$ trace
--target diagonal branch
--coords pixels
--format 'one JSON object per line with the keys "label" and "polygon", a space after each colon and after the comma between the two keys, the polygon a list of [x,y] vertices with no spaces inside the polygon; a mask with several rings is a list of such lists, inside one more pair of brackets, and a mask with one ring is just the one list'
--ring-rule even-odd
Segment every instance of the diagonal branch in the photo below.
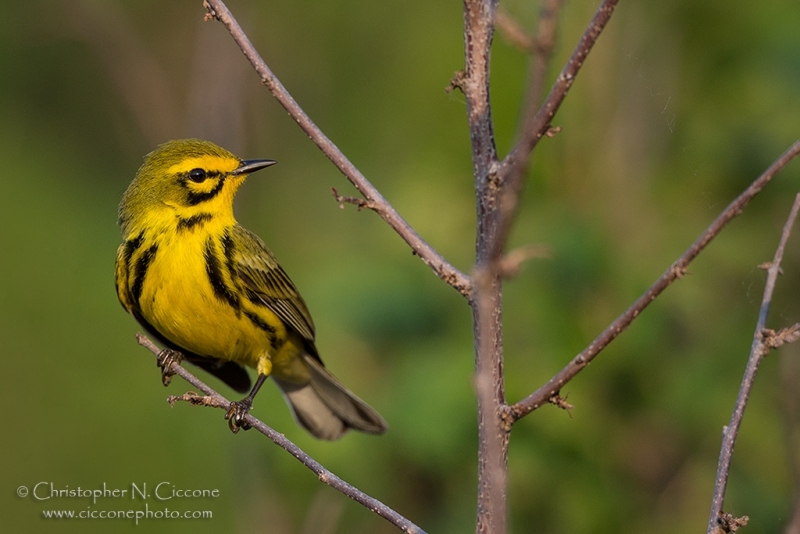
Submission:
{"label": "diagonal branch", "polygon": [[581,38],[567,63],[562,70],[543,104],[518,143],[506,157],[502,163],[500,173],[505,177],[511,172],[511,168],[521,160],[526,159],[528,154],[533,150],[538,142],[546,133],[550,127],[550,122],[565,98],[585,60],[609,21],[619,0],[604,0],[596,12]]}
{"label": "diagonal branch", "polygon": [[535,122],[537,108],[541,100],[549,64],[556,42],[556,33],[563,0],[544,0],[541,11],[535,42],[535,46],[532,61],[526,105],[518,139],[522,139],[526,132],[533,131],[536,126]]}
{"label": "diagonal branch", "polygon": [[793,159],[800,154],[800,139],[788,149],[738,197],[733,201],[680,257],[658,278],[654,284],[580,353],[576,356],[558,373],[544,385],[524,399],[509,407],[509,416],[515,421],[548,402],[551,397],[559,392],[564,385],[572,379],[582,370],[612,341],[624,330],[628,327],[639,314],[670,285],[685,274],[688,266],[697,256],[722,230],[729,222],[739,215],[750,200],[757,194]]}
{"label": "diagonal branch", "polygon": [[747,365],[729,424],[724,429],[716,480],[708,526],[707,534],[730,531],[726,527],[728,514],[724,514],[722,509],[733,451],[750,393],[753,386],[759,365],[769,352],[787,342],[797,341],[800,324],[776,332],[765,328],[768,315],[786,244],[800,209],[800,193],[798,193],[789,216],[784,226],[780,241],[772,261],[768,267],[768,274],[750,353]]}
{"label": "diagonal branch", "polygon": [[[498,12],[497,22],[499,28],[503,29],[503,33],[507,35],[521,46],[525,45],[531,56],[530,60],[527,91],[522,108],[522,116],[517,134],[516,145],[529,133],[536,129],[536,115],[539,109],[549,64],[556,42],[559,15],[563,4],[563,0],[542,0],[537,30],[535,36],[527,36],[515,21],[501,9]],[[526,172],[524,167],[521,172]],[[527,161],[528,157],[522,158]]]}
{"label": "diagonal branch", "polygon": [[[276,431],[248,413],[245,417],[245,422],[270,439],[277,445],[288,452],[310,470],[316,474],[321,481],[342,493],[388,521],[404,532],[411,534],[426,534],[422,529],[380,501],[364,493],[337,476],[320,464],[282,434]],[[216,407],[226,410],[230,408],[231,402],[218,393],[181,366],[176,364],[172,364],[170,370],[184,379],[202,392],[204,396],[190,392],[180,396],[171,396],[168,401],[172,404],[179,400],[185,401],[191,404]],[[136,338],[139,344],[145,347],[157,356],[162,350],[143,334],[137,334]]]}
{"label": "diagonal branch", "polygon": [[[497,237],[494,241],[490,256],[495,260],[499,257],[505,244],[517,211],[530,155],[542,137],[551,134],[551,121],[563,102],[586,58],[609,22],[619,0],[604,0],[590,22],[567,63],[563,68],[550,92],[534,116],[528,111],[525,115],[517,144],[500,164],[497,170],[497,181],[503,185],[500,199],[501,213],[497,226]],[[558,4],[553,2],[545,12],[553,21],[558,12]],[[539,99],[534,80],[529,97]],[[550,32],[552,25],[546,17],[541,27]],[[529,110],[536,107],[536,102],[528,102]],[[549,51],[536,54],[545,58]],[[538,73],[534,70],[534,75],[543,77],[543,72]]]}
{"label": "diagonal branch", "polygon": [[496,26],[502,36],[508,42],[524,52],[531,53],[535,52],[537,45],[537,40],[510,15],[503,5],[499,5],[496,14]]}
{"label": "diagonal branch", "polygon": [[208,13],[207,18],[212,17],[220,21],[228,30],[235,41],[260,77],[262,82],[300,127],[328,158],[370,203],[370,208],[388,223],[406,242],[412,249],[439,277],[466,297],[470,298],[472,283],[468,277],[448,262],[405,221],[394,208],[339,149],[316,125],[297,103],[269,68],[222,0],[203,0]]}

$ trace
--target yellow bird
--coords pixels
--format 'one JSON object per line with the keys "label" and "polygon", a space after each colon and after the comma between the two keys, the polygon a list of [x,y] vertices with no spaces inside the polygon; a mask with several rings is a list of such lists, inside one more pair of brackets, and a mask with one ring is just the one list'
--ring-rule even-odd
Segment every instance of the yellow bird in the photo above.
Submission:
{"label": "yellow bird", "polygon": [[116,256],[116,290],[123,307],[165,347],[159,357],[165,384],[169,382],[168,370],[170,361],[183,358],[213,374],[240,393],[250,390],[250,379],[244,366],[255,368],[259,376],[246,398],[234,403],[226,415],[232,431],[247,427],[243,420],[266,377],[272,376],[284,395],[298,423],[319,439],[334,440],[350,429],[381,435],[388,427],[379,414],[347,389],[324,367],[315,346],[315,327],[306,306],[291,280],[259,237],[239,225],[233,216],[233,196],[249,174],[277,163],[271,160],[241,160],[228,151],[208,141],[189,139],[166,142],[147,155],[119,205],[119,222],[123,239]]}

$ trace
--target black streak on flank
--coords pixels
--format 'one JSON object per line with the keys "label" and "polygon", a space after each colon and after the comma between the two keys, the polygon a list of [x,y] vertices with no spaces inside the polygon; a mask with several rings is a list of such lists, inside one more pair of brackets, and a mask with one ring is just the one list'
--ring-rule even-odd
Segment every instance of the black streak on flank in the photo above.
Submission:
{"label": "black streak on flank", "polygon": [[276,329],[268,324],[256,314],[251,312],[245,311],[245,316],[258,328],[266,332],[272,348],[274,351],[278,351],[283,344],[283,342],[278,340],[276,334]]}
{"label": "black streak on flank", "polygon": [[266,306],[267,304],[259,293],[253,290],[246,286],[245,290],[245,294],[247,298],[251,303],[262,306]]}
{"label": "black streak on flank", "polygon": [[156,254],[159,246],[155,244],[143,252],[136,262],[135,267],[136,276],[131,290],[134,301],[138,304],[142,293],[144,280],[148,269]]}
{"label": "black streak on flank", "polygon": [[188,218],[179,218],[177,228],[180,231],[187,230],[191,230],[197,226],[205,223],[209,221],[213,218],[213,215],[209,213],[199,213],[201,214],[194,215]]}
{"label": "black streak on flank", "polygon": [[276,329],[268,324],[263,320],[256,314],[251,312],[245,312],[245,314],[250,321],[256,326],[260,329],[274,336]]}
{"label": "black streak on flank", "polygon": [[[218,195],[224,187],[225,177],[218,172],[209,171],[207,174],[210,180],[211,179],[218,177],[218,182],[211,190],[206,192],[188,191],[187,198],[187,204],[191,206],[197,205],[203,202],[209,201]],[[188,188],[189,179],[188,181],[188,174],[187,177],[181,179],[181,183]]]}
{"label": "black streak on flank", "polygon": [[128,240],[125,244],[123,255],[124,263],[127,269],[131,259],[136,250],[140,248],[144,240],[144,231],[142,231],[134,238]]}
{"label": "black streak on flank", "polygon": [[226,267],[232,279],[237,271],[235,257],[236,248],[233,240],[230,234],[230,230],[226,229],[222,236],[221,243],[226,262]]}
{"label": "black streak on flank", "polygon": [[237,316],[240,311],[240,303],[238,295],[225,282],[221,263],[215,254],[215,249],[213,239],[209,238],[206,242],[204,254],[206,265],[206,270],[213,290],[216,297],[226,302],[236,310]]}

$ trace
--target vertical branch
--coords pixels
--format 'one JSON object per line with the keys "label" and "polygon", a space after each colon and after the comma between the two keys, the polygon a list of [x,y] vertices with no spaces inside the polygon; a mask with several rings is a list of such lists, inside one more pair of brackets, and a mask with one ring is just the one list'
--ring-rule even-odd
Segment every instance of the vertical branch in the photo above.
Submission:
{"label": "vertical branch", "polygon": [[491,46],[493,35],[497,0],[464,0],[465,36],[465,69],[453,83],[461,88],[466,98],[472,152],[477,211],[476,244],[476,268],[472,303],[474,332],[479,445],[477,522],[476,531],[480,534],[496,533],[503,534],[506,530],[506,489],[508,432],[501,428],[499,415],[505,403],[503,375],[501,315],[502,306],[500,277],[487,268],[491,261],[490,254],[496,234],[497,210],[497,188],[496,177],[497,155],[491,113],[489,85]]}
{"label": "vertical branch", "polygon": [[507,453],[510,427],[503,426],[499,417],[505,405],[501,324],[502,310],[501,278],[489,271],[477,268],[474,278],[476,297],[473,303],[473,321],[476,355],[476,379],[475,383],[478,400],[478,432],[479,442],[477,534],[504,534],[506,530]]}
{"label": "vertical branch", "polygon": [[748,400],[759,365],[772,348],[776,348],[786,342],[796,341],[800,324],[777,332],[766,329],[766,322],[786,243],[800,208],[800,192],[796,197],[792,209],[783,229],[782,235],[773,260],[768,265],[768,274],[749,358],[730,422],[723,430],[723,437],[711,510],[707,530],[708,534],[730,531],[731,524],[745,524],[748,518],[736,519],[724,513],[722,509],[733,451]]}
{"label": "vertical branch", "polygon": [[533,112],[542,91],[536,88],[541,82],[554,37],[559,0],[545,0],[539,38],[543,46],[537,47],[532,84],[528,98],[531,102],[524,111],[517,145],[501,164],[498,160],[494,140],[489,93],[490,54],[497,4],[496,0],[464,0],[466,69],[451,84],[462,89],[466,98],[473,159],[477,207],[476,267],[473,276],[473,318],[476,353],[476,386],[478,398],[479,458],[478,533],[504,533],[506,529],[506,490],[508,438],[513,419],[507,405],[504,392],[501,316],[502,308],[502,254],[516,210],[529,157],[538,140],[550,130],[550,121],[569,90],[586,57],[609,20],[618,0],[604,0],[544,103],[537,113]]}

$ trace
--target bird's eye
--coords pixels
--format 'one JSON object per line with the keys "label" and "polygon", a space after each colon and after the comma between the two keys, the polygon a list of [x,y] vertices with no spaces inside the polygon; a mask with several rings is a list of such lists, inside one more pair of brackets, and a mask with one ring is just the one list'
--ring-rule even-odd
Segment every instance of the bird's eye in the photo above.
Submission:
{"label": "bird's eye", "polygon": [[201,183],[207,178],[207,174],[205,170],[200,168],[196,168],[189,171],[188,175],[190,180],[197,183]]}

